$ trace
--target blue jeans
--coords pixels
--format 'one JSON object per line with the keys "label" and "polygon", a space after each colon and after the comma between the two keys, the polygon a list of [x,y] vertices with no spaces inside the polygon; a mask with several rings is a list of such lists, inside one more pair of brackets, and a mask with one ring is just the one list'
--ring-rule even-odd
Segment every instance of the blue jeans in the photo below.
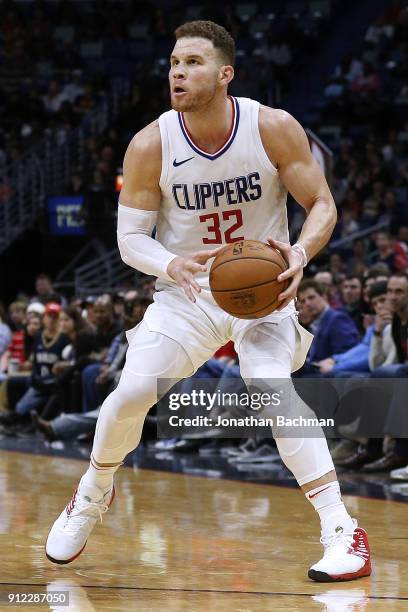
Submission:
{"label": "blue jeans", "polygon": [[225,369],[225,362],[219,360],[215,358],[211,358],[200,367],[195,373],[192,377],[199,378],[217,378],[221,377]]}
{"label": "blue jeans", "polygon": [[25,393],[17,403],[15,407],[15,412],[21,416],[26,415],[32,410],[37,410],[43,408],[47,402],[50,396],[50,394],[30,386]]}
{"label": "blue jeans", "polygon": [[93,432],[95,429],[99,412],[99,408],[95,410],[87,413],[62,414],[50,422],[52,428],[57,439],[72,439],[81,434],[87,434]]}
{"label": "blue jeans", "polygon": [[408,378],[408,364],[390,364],[392,365],[381,366],[377,368],[371,372],[371,377],[376,378]]}
{"label": "blue jeans", "polygon": [[86,366],[82,372],[82,412],[88,412],[96,409],[100,403],[96,384],[96,380],[100,372],[101,366],[100,362]]}
{"label": "blue jeans", "polygon": [[325,377],[330,378],[367,378],[370,376],[370,372],[353,371],[345,370],[340,370],[342,371],[335,372],[331,372],[327,375],[325,375]]}

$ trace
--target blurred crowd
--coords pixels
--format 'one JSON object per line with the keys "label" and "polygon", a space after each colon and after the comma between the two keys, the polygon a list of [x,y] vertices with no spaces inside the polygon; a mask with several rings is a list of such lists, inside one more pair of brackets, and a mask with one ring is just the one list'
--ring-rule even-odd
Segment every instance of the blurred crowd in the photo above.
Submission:
{"label": "blurred crowd", "polygon": [[[273,2],[273,10],[259,3],[214,6],[194,5],[169,11],[149,3],[120,2],[120,10],[111,2],[100,6],[57,3],[46,15],[40,2],[23,8],[4,2],[0,8],[2,45],[0,49],[0,111],[7,119],[2,125],[0,137],[0,162],[18,157],[25,142],[39,134],[49,125],[75,125],[80,114],[94,108],[101,85],[100,72],[125,74],[133,80],[131,96],[119,120],[99,138],[86,141],[84,161],[75,169],[65,193],[85,193],[89,234],[101,237],[101,222],[106,210],[107,236],[111,234],[115,185],[124,150],[134,132],[168,108],[167,61],[174,27],[185,19],[210,18],[225,25],[237,39],[237,76],[230,92],[274,104],[288,89],[290,79],[316,49],[317,42],[341,8],[339,2],[300,2]],[[368,28],[361,53],[345,56],[333,72],[307,122],[334,151],[333,190],[340,216],[331,247],[310,265],[298,295],[299,321],[315,335],[307,360],[296,378],[337,379],[408,378],[408,89],[408,13],[405,2],[393,2],[386,14]],[[3,435],[28,437],[38,430],[50,441],[93,435],[99,406],[118,380],[126,351],[126,331],[137,324],[152,299],[154,282],[147,277],[136,290],[77,299],[57,294],[48,275],[37,276],[34,296],[20,296],[0,313],[0,422]],[[405,409],[399,397],[391,397],[382,438],[360,437],[350,428],[332,449],[335,462],[344,469],[390,473],[393,478],[408,480],[408,440],[398,437],[398,415]],[[277,459],[273,441],[264,439],[237,441],[209,440],[203,435],[193,440],[184,437],[156,442],[155,449],[196,450],[204,455],[221,454],[238,464],[264,464]],[[222,389],[241,386],[238,358],[231,343],[222,349],[194,375],[218,379]],[[290,211],[292,233],[301,226],[303,213]],[[18,87],[8,70],[19,76]],[[371,226],[382,225],[375,233],[370,233]]]}
{"label": "blurred crowd", "polygon": [[[172,1],[170,11],[165,2],[133,2],[129,0],[101,2],[3,2],[0,8],[0,169],[6,163],[17,159],[47,131],[53,130],[59,143],[65,140],[67,132],[78,124],[83,115],[94,110],[109,86],[109,78],[123,77],[132,83],[132,92],[126,108],[118,123],[98,140],[90,139],[86,144],[85,158],[74,170],[69,184],[60,188],[65,193],[81,193],[85,190],[91,194],[88,208],[92,213],[100,203],[102,191],[114,196],[117,169],[121,166],[124,151],[133,134],[169,107],[167,79],[170,51],[174,42],[174,29],[186,19],[211,19],[227,27],[237,40],[237,75],[231,90],[232,94],[253,97],[264,103],[273,103],[284,95],[292,74],[300,72],[307,56],[317,51],[318,42],[325,33],[343,4],[338,0],[325,2],[330,10],[322,10],[322,2],[299,1],[290,3],[277,0],[271,3],[219,4],[211,2],[186,6]],[[0,201],[9,195],[6,185],[0,186]],[[90,218],[88,223],[95,229],[94,219]]]}
{"label": "blurred crowd", "polygon": [[68,300],[54,290],[49,275],[39,274],[35,282],[35,296],[22,295],[9,305],[7,313],[0,311],[0,409],[1,434],[11,436],[30,435],[38,428],[42,428],[48,439],[61,438],[71,439],[80,434],[92,434],[100,405],[116,384],[123,366],[127,347],[126,331],[139,324],[151,300],[155,280],[145,277],[137,290],[123,291],[113,295],[106,294],[79,299]]}
{"label": "blurred crowd", "polygon": [[50,130],[56,133],[57,143],[63,140],[67,131],[76,126],[85,114],[94,110],[109,85],[108,81],[99,69],[89,70],[85,51],[77,42],[82,33],[79,21],[76,35],[69,18],[72,4],[58,4],[54,7],[40,3],[22,3],[5,2],[0,5],[0,112],[2,119],[0,131],[0,168],[6,163],[17,159]]}
{"label": "blurred crowd", "polygon": [[408,235],[408,7],[406,2],[393,2],[386,13],[367,29],[361,54],[347,54],[335,69],[318,104],[318,111],[312,122],[317,121],[316,130],[335,153],[333,190],[340,213],[340,221],[333,239],[344,239],[377,223],[384,223],[396,239],[407,245]]}

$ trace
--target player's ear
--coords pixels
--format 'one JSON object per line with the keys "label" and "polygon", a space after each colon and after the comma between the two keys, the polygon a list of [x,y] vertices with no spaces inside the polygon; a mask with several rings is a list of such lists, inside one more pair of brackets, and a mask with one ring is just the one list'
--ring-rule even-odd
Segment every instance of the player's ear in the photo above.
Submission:
{"label": "player's ear", "polygon": [[233,79],[234,75],[234,68],[231,66],[222,66],[220,72],[220,80],[223,85],[227,85]]}

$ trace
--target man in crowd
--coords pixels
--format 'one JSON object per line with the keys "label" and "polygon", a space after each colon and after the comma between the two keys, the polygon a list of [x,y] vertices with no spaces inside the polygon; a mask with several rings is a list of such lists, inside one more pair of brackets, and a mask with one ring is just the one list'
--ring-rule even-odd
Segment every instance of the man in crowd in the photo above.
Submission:
{"label": "man in crowd", "polygon": [[42,273],[35,278],[35,289],[36,293],[34,297],[30,300],[30,303],[35,302],[39,302],[45,305],[50,302],[56,302],[61,304],[65,307],[65,299],[60,295],[54,291],[52,282],[51,278],[48,274]]}
{"label": "man in crowd", "polygon": [[351,377],[357,374],[368,376],[370,371],[369,361],[370,347],[372,342],[372,338],[378,338],[375,334],[380,322],[382,333],[389,315],[389,309],[387,306],[387,282],[376,283],[371,287],[369,296],[371,308],[376,314],[376,323],[369,326],[362,340],[353,347],[344,352],[339,354],[335,354],[330,357],[319,362],[320,372],[326,376],[337,377]]}
{"label": "man in crowd", "polygon": [[98,297],[95,301],[94,306],[94,317],[96,329],[96,336],[97,344],[95,348],[94,362],[83,369],[82,374],[83,406],[83,411],[87,412],[95,409],[100,403],[95,383],[102,369],[104,364],[108,365],[111,360],[111,356],[108,352],[116,336],[117,339],[116,345],[112,350],[115,352],[119,343],[119,338],[122,332],[120,323],[114,319],[113,303],[111,297],[107,294]]}
{"label": "man in crowd", "polygon": [[362,300],[362,284],[360,278],[355,275],[348,275],[344,280],[342,284],[342,291],[341,289],[343,305],[342,309],[351,317],[360,333],[364,332],[363,323]]}
{"label": "man in crowd", "polygon": [[375,367],[370,376],[377,379],[388,378],[396,379],[393,387],[394,392],[388,410],[384,433],[395,438],[395,447],[383,456],[381,439],[370,438],[367,445],[362,446],[353,454],[338,464],[351,470],[360,468],[365,472],[387,472],[407,467],[408,461],[408,439],[399,437],[402,432],[407,433],[406,420],[406,383],[400,386],[397,379],[408,379],[407,337],[408,323],[408,276],[404,273],[395,273],[390,277],[387,287],[387,296],[389,308],[382,306],[376,317],[373,337],[371,342],[369,360],[371,367]]}
{"label": "man in crowd", "polygon": [[373,263],[379,262],[386,263],[391,273],[406,270],[408,263],[406,252],[398,242],[394,244],[390,233],[386,231],[381,231],[376,234],[375,239],[375,244],[377,248],[377,253],[373,255],[372,260]]}
{"label": "man in crowd", "polygon": [[298,292],[298,300],[303,311],[310,321],[308,327],[314,336],[307,360],[297,375],[306,376],[320,375],[318,363],[327,358],[344,352],[357,344],[359,337],[358,329],[353,321],[346,312],[330,308],[326,296],[326,290],[314,280],[305,280],[300,284]]}

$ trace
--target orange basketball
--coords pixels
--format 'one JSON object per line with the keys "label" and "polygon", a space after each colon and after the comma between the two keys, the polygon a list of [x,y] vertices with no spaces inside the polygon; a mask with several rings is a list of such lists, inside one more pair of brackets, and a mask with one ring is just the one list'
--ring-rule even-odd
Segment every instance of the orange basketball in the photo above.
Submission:
{"label": "orange basketball", "polygon": [[280,273],[287,269],[287,263],[279,251],[264,243],[254,240],[243,240],[228,245],[214,260],[210,269],[209,280],[212,294],[216,302],[223,310],[237,318],[246,319],[255,319],[263,317],[273,312],[279,304],[278,295],[288,287],[289,281],[280,282],[276,280]]}

